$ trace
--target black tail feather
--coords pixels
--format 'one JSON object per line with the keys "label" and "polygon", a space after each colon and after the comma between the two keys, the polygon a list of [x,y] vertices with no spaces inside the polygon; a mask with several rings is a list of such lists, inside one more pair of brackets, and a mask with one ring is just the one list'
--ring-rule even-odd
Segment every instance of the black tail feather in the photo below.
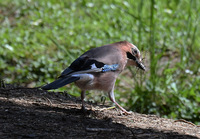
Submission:
{"label": "black tail feather", "polygon": [[68,84],[76,81],[80,79],[80,77],[70,77],[66,78],[60,78],[57,80],[53,82],[42,87],[43,90],[47,90],[56,89]]}

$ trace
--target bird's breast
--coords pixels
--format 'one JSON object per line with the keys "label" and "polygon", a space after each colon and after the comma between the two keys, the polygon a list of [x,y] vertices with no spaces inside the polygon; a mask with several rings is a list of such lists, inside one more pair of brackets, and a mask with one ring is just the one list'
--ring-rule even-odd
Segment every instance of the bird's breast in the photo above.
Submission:
{"label": "bird's breast", "polygon": [[87,74],[76,74],[72,76],[76,77],[80,77],[80,79],[74,83],[76,84],[76,85],[83,90],[91,90],[93,88],[94,84],[94,76],[95,75],[91,74],[85,73]]}

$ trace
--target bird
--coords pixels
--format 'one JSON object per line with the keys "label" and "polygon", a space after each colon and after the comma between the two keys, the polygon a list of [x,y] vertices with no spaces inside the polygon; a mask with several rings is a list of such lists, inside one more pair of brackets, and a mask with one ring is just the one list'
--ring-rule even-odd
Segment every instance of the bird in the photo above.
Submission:
{"label": "bird", "polygon": [[73,82],[78,86],[81,90],[82,110],[86,110],[84,100],[85,96],[85,92],[89,90],[98,90],[102,91],[107,92],[110,99],[116,105],[121,109],[124,114],[130,114],[130,112],[126,111],[123,107],[119,105],[115,99],[114,92],[115,83],[118,76],[125,68],[125,67],[130,65],[135,66],[144,71],[147,70],[142,62],[142,58],[139,49],[133,44],[127,41],[121,41],[115,43],[109,44],[99,47],[93,48],[87,51],[71,63],[71,65],[62,72],[58,79],[42,87],[43,90],[57,89]]}

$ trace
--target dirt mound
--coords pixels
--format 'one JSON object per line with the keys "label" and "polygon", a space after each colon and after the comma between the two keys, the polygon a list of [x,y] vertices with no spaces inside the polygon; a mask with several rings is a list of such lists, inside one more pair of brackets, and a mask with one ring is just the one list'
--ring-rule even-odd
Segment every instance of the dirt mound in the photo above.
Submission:
{"label": "dirt mound", "polygon": [[148,115],[133,113],[130,115],[126,116],[120,113],[119,109],[106,109],[109,107],[90,104],[86,104],[88,111],[86,115],[80,110],[81,106],[81,101],[65,93],[53,92],[49,92],[38,89],[34,89],[16,88],[12,85],[7,85],[5,89],[0,89],[0,138],[146,138],[174,138],[172,139],[181,138],[200,138],[200,127],[181,121],[175,122],[174,120],[161,118],[153,115]]}

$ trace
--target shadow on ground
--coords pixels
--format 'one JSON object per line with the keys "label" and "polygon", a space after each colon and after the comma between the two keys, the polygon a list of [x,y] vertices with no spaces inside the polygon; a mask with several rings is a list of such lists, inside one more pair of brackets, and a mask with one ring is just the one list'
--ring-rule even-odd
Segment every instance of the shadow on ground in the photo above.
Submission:
{"label": "shadow on ground", "polygon": [[86,115],[80,109],[80,101],[74,98],[69,96],[65,96],[59,93],[49,92],[44,91],[37,89],[20,89],[6,90],[0,89],[0,121],[1,125],[0,132],[0,137],[3,138],[168,138],[166,139],[173,138],[173,139],[180,138],[197,138],[197,137],[172,131],[168,129],[164,130],[159,130],[155,129],[148,125],[144,128],[138,126],[134,126],[134,118],[138,118],[132,115],[132,122],[130,122],[129,116],[120,115],[118,111],[114,110],[101,111],[97,109],[102,109],[102,107],[93,105],[89,106],[91,108]]}

